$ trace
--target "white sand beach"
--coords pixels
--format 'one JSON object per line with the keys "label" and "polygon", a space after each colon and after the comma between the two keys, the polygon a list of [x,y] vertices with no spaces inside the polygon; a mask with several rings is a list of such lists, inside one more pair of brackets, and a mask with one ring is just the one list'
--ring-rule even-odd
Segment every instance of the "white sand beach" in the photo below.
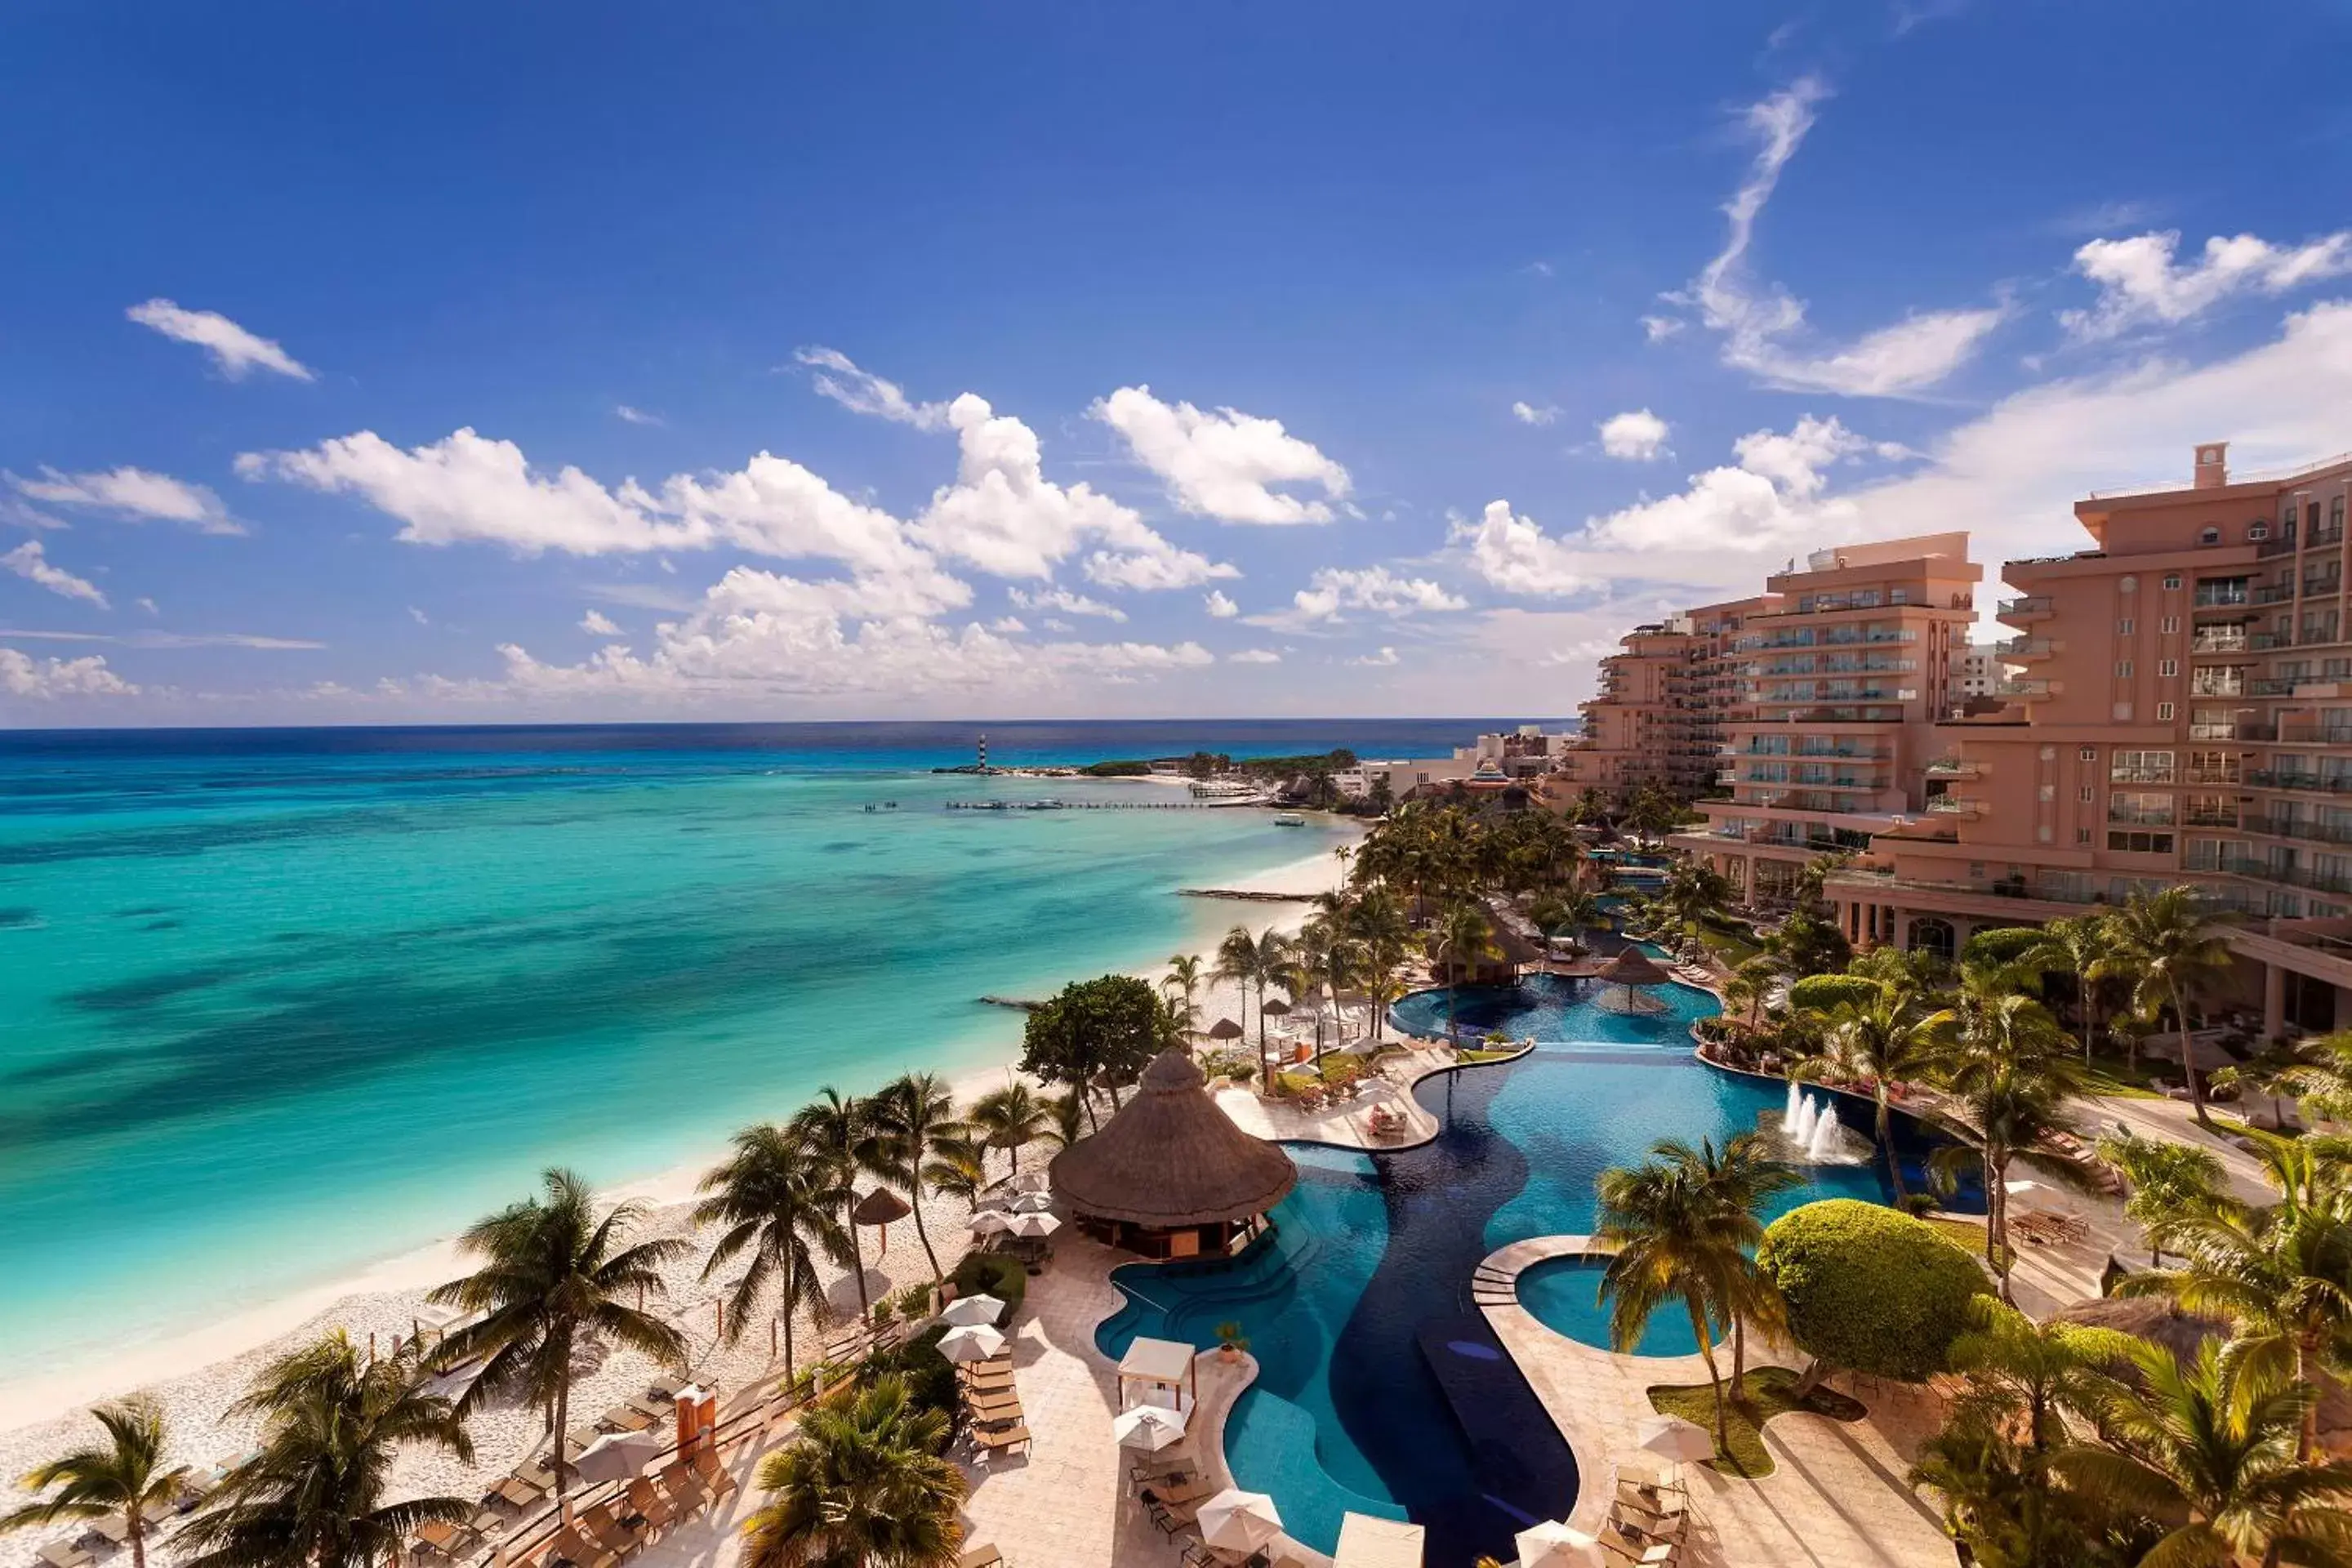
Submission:
{"label": "white sand beach", "polygon": [[[430,1288],[464,1271],[452,1237],[372,1266],[362,1274],[178,1336],[127,1346],[105,1363],[44,1375],[19,1368],[0,1389],[0,1475],[14,1477],[98,1432],[84,1412],[95,1403],[142,1391],[160,1403],[172,1432],[171,1459],[203,1468],[240,1455],[253,1445],[258,1422],[228,1413],[259,1366],[338,1326],[362,1343],[409,1336]],[[769,1336],[763,1321],[732,1346],[719,1342],[715,1306],[740,1269],[702,1279],[706,1247],[666,1270],[668,1314],[688,1336],[695,1378],[730,1394],[772,1368]],[[478,1457],[471,1466],[437,1454],[408,1454],[398,1480],[403,1494],[474,1496],[544,1442],[540,1412],[509,1405],[486,1409],[470,1424]],[[1306,918],[1305,903],[1186,899],[1174,950],[1209,954],[1226,928],[1293,930]],[[604,1195],[647,1205],[643,1235],[689,1236],[693,1188],[721,1151],[642,1181],[608,1185]],[[1317,829],[1315,853],[1226,886],[1234,891],[1309,894],[1333,887],[1340,871],[1332,848],[1359,836]],[[575,1425],[644,1390],[658,1369],[635,1353],[621,1351],[579,1378],[571,1401]],[[911,1220],[890,1226],[886,1253],[875,1257],[872,1232],[861,1232],[877,1294],[930,1278],[930,1266]],[[919,1208],[941,1268],[951,1268],[968,1247],[967,1211],[960,1199],[927,1195]],[[40,1545],[78,1532],[63,1525],[0,1536],[0,1568],[29,1568]],[[1198,995],[1202,1025],[1245,1015],[1237,986],[1210,982]],[[995,1066],[958,1075],[951,1080],[960,1103],[1001,1086],[1015,1077],[1009,1056]],[[803,1316],[795,1326],[800,1365],[818,1359],[819,1326]],[[834,1303],[855,1312],[855,1288],[845,1273],[826,1282]],[[1036,1145],[1024,1152],[1024,1169],[1043,1166],[1052,1151]],[[167,1568],[174,1556],[167,1543],[150,1547],[150,1562]],[[1162,964],[1139,973],[1155,982],[1167,972]],[[14,1487],[0,1494],[0,1508],[15,1505]]]}

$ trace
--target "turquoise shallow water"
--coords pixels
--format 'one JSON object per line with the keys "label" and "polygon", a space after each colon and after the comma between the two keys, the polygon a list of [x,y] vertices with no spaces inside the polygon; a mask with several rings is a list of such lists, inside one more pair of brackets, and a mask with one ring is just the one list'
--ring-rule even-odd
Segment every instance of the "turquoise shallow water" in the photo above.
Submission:
{"label": "turquoise shallow water", "polygon": [[196,1325],[422,1245],[525,1191],[539,1166],[562,1160],[604,1182],[646,1175],[708,1154],[743,1121],[787,1113],[822,1081],[860,1090],[913,1066],[951,1070],[1003,1057],[1018,1039],[1018,1016],[976,1004],[981,993],[1039,994],[1071,978],[1150,963],[1231,921],[1233,907],[1177,900],[1176,887],[1227,880],[1328,847],[1328,827],[1281,828],[1256,811],[947,812],[949,798],[1181,799],[1152,786],[935,777],[912,768],[937,759],[901,743],[812,754],[783,746],[598,747],[574,736],[561,747],[507,736],[447,746],[284,750],[145,742],[121,756],[0,745],[0,1368],[67,1363],[131,1336]]}

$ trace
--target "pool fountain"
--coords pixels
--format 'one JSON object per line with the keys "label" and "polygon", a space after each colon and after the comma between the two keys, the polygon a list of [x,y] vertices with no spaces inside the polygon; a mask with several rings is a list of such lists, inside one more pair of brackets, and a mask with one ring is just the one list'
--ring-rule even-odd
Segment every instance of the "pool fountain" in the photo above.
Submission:
{"label": "pool fountain", "polygon": [[1790,1081],[1786,1107],[1779,1124],[1790,1160],[1811,1165],[1863,1163],[1872,1157],[1874,1146],[1868,1137],[1853,1132],[1844,1125],[1826,1092],[1817,1099],[1802,1093],[1797,1081]]}

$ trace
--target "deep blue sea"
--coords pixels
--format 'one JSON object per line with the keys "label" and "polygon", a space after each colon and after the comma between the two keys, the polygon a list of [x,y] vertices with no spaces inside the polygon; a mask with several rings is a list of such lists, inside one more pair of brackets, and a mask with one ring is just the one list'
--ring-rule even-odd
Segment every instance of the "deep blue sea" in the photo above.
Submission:
{"label": "deep blue sea", "polygon": [[[860,1091],[909,1068],[965,1069],[1010,1054],[1018,1016],[977,1003],[982,993],[1028,994],[1206,946],[1233,910],[1172,895],[1320,853],[1335,842],[1329,825],[1280,828],[1265,811],[1181,809],[973,814],[946,805],[993,796],[1110,802],[1184,798],[1152,785],[940,776],[929,769],[970,761],[982,726],[933,723],[0,732],[0,1378],[93,1357],[123,1337],[197,1326],[418,1247],[523,1194],[538,1168],[560,1160],[607,1183],[648,1175],[707,1155],[742,1121],[786,1114],[822,1082]],[[991,723],[990,760],[1009,765],[1213,751],[1262,756],[1349,746],[1368,755],[1439,754],[1500,720]]]}

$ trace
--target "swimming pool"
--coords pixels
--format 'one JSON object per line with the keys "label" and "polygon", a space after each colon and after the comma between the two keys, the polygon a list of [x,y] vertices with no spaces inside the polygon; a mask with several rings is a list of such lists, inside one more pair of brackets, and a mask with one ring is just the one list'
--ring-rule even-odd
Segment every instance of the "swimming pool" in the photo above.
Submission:
{"label": "swimming pool", "polygon": [[[1688,1047],[1690,1023],[1718,1011],[1713,996],[1695,987],[1672,983],[1645,991],[1667,1009],[1655,1015],[1611,1012],[1598,1004],[1599,983],[1536,973],[1513,984],[1471,984],[1454,987],[1454,1018],[1465,1037],[1499,1032],[1509,1038]],[[1444,1037],[1447,1025],[1447,987],[1434,987],[1409,994],[1395,1004],[1391,1013],[1399,1025],[1413,1034]]]}
{"label": "swimming pool", "polygon": [[[1686,1021],[1713,1008],[1711,996],[1672,986],[1675,1022],[1606,1013],[1547,976],[1529,983],[1522,1006],[1556,1008],[1556,1040],[1514,1061],[1437,1075],[1415,1091],[1441,1129],[1431,1143],[1379,1156],[1291,1145],[1300,1166],[1297,1188],[1273,1213],[1276,1229],[1235,1260],[1123,1267],[1112,1276],[1129,1302],[1097,1329],[1097,1347],[1115,1359],[1139,1333],[1213,1347],[1220,1322],[1238,1322],[1260,1364],[1259,1380],[1238,1400],[1225,1426],[1226,1453],[1238,1485],[1272,1494],[1292,1534],[1318,1550],[1332,1551],[1346,1510],[1411,1519],[1426,1526],[1431,1568],[1465,1568],[1483,1553],[1511,1559],[1513,1531],[1568,1512],[1577,1497],[1577,1471],[1564,1442],[1469,1299],[1473,1270],[1495,1247],[1537,1236],[1589,1233],[1594,1221],[1593,1179],[1604,1167],[1637,1163],[1658,1138],[1722,1139],[1781,1113],[1783,1086],[1708,1068],[1687,1048]],[[1811,1168],[1804,1185],[1775,1201],[1773,1214],[1823,1196],[1889,1199],[1883,1163]],[[1923,1181],[1927,1138],[1906,1122],[1897,1146],[1907,1173]],[[1866,1130],[1868,1107],[1845,1100],[1839,1108],[1849,1126]]]}
{"label": "swimming pool", "polygon": [[[1606,1260],[1580,1254],[1549,1258],[1527,1268],[1517,1279],[1517,1301],[1537,1320],[1564,1336],[1603,1348],[1609,1347],[1609,1310],[1599,1301],[1598,1289]],[[1648,1356],[1670,1356],[1695,1353],[1698,1344],[1685,1308],[1678,1302],[1664,1304],[1652,1313],[1632,1353]]]}

